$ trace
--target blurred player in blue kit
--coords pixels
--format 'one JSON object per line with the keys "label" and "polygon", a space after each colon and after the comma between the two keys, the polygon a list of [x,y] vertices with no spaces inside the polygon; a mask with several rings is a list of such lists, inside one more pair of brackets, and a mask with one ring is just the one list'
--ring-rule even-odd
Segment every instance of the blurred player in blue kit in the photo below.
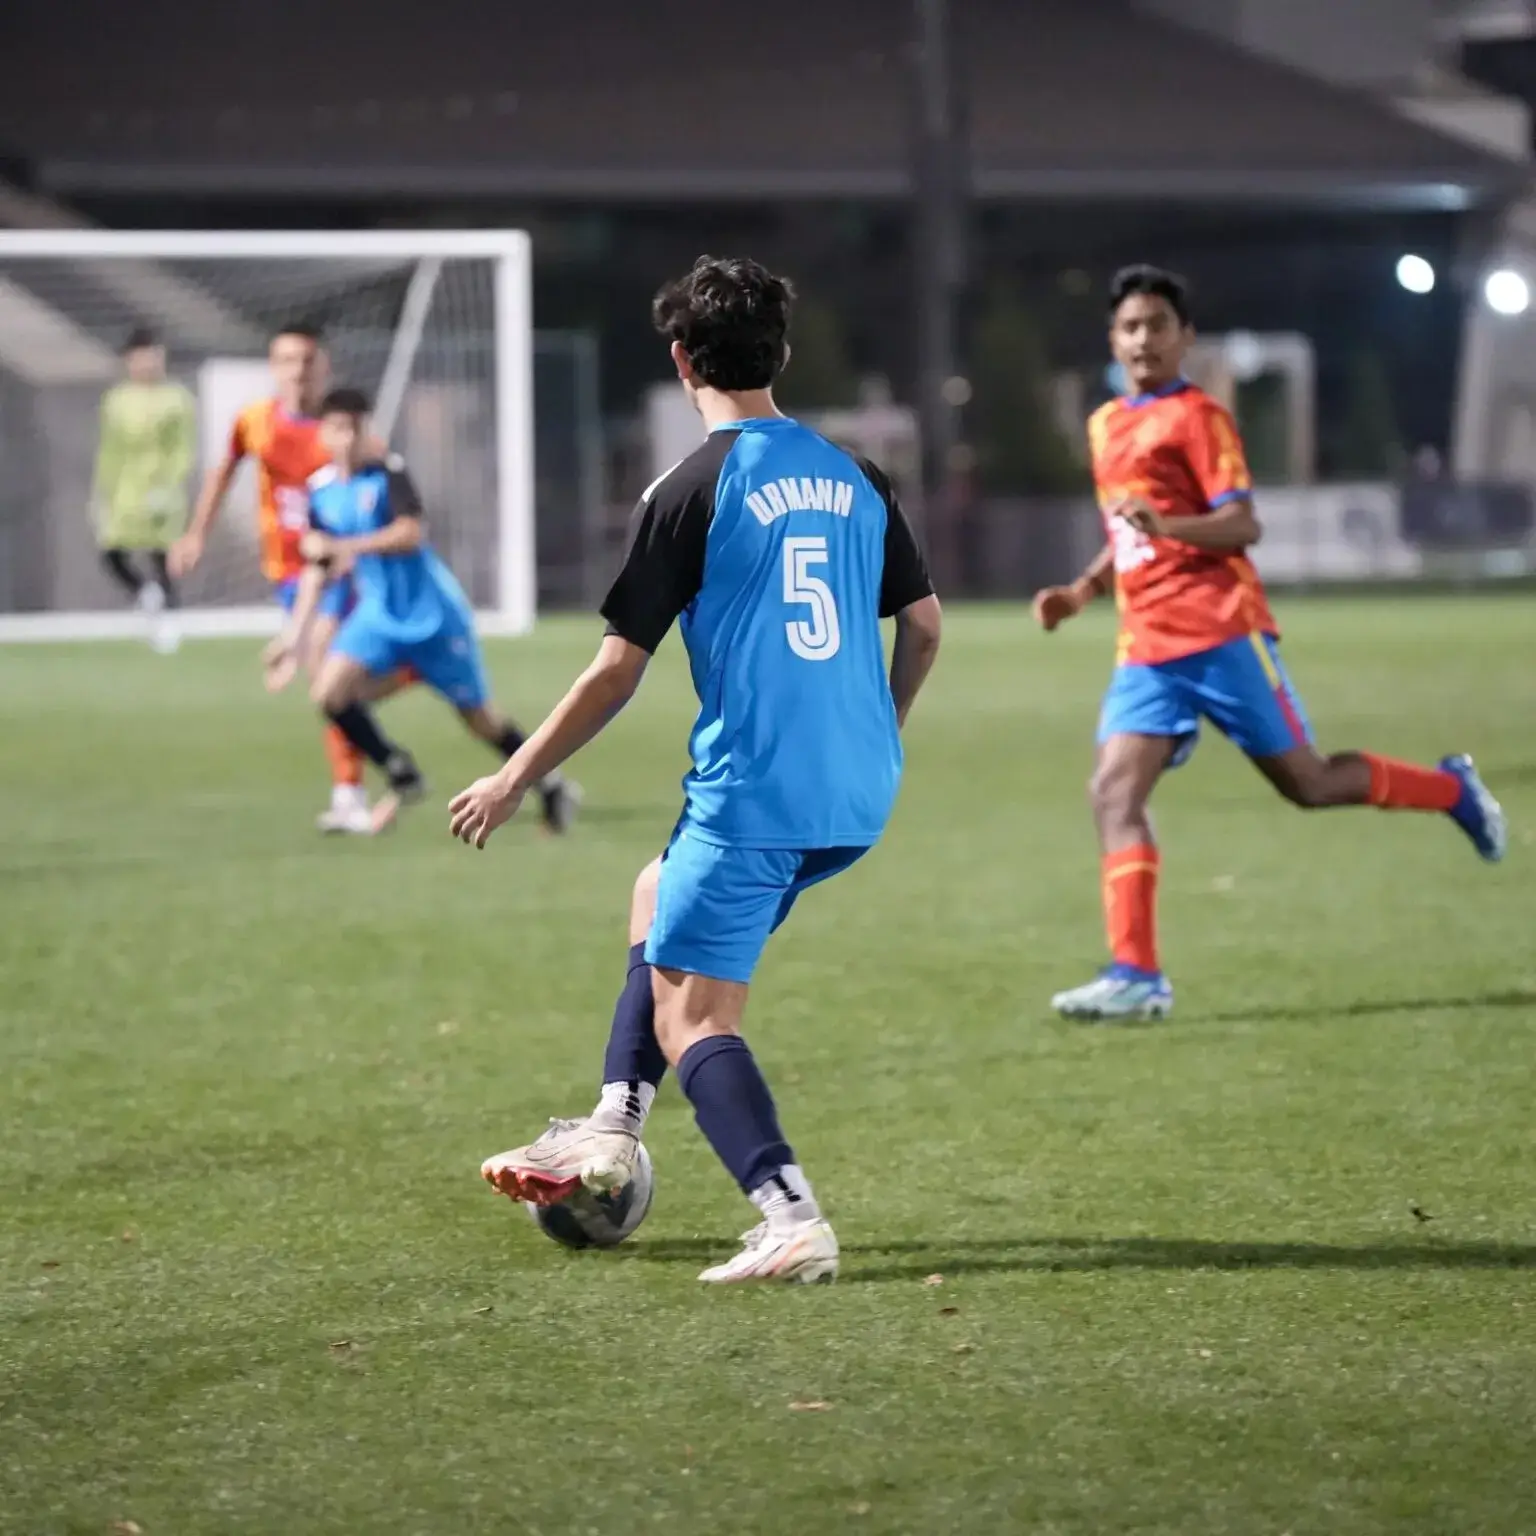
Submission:
{"label": "blurred player in blue kit", "polygon": [[[486,1160],[483,1177],[515,1201],[554,1204],[581,1188],[611,1190],[630,1179],[644,1122],[669,1063],[715,1153],[763,1217],[736,1256],[700,1275],[708,1283],[835,1278],[839,1245],[780,1127],[773,1098],[740,1031],[751,978],[764,946],[803,890],[848,868],[881,838],[892,810],[903,764],[899,730],[937,654],[941,609],[913,535],[884,474],[779,413],[770,390],[786,359],[792,288],[753,261],[705,258],[657,296],[653,313],[681,380],[709,431],[706,443],[648,489],[636,513],[625,563],[601,608],[608,627],[596,658],[542,725],[498,774],[479,780],[451,802],[452,833],[477,848],[514,813],[526,793],[598,734],[636,692],[650,657],[678,621],[699,700],[681,816],[665,853],[642,872],[633,890],[628,977],[615,1009],[598,1105],[586,1120],[556,1120],[538,1141]],[[888,676],[880,620],[897,620]]]}
{"label": "blurred player in blue kit", "polygon": [[[280,689],[295,676],[307,630],[329,583],[352,577],[356,604],[336,633],[315,676],[311,694],[325,715],[388,780],[389,790],[373,812],[373,830],[384,830],[404,805],[420,799],[425,787],[413,755],[384,735],[369,704],[398,688],[397,674],[407,668],[454,706],[471,733],[508,758],[526,739],[492,704],[470,606],[461,586],[427,541],[420,496],[399,458],[378,459],[368,427],[369,401],[359,390],[334,389],[319,409],[320,439],[332,461],[311,476],[308,487],[310,528],[300,546],[306,565],[287,625],[265,652],[269,688]],[[567,831],[580,793],[555,771],[541,776],[538,786],[547,830]]]}

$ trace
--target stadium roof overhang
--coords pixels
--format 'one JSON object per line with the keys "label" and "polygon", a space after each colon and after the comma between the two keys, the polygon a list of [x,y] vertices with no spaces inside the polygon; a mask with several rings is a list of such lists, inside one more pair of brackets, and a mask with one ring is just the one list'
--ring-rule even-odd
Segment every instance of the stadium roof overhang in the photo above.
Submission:
{"label": "stadium roof overhang", "polygon": [[[304,12],[305,52],[281,26],[251,29],[238,9],[166,0],[111,37],[70,20],[86,0],[54,0],[32,20],[24,48],[0,51],[0,140],[15,145],[43,189],[66,194],[324,197],[328,200],[463,197],[666,203],[905,197],[912,107],[905,29],[909,9],[886,0],[776,0],[770,28],[757,16],[728,26],[701,19],[693,0],[589,0],[581,7],[538,7],[487,0],[440,0],[429,35],[408,0],[379,0],[362,30],[343,6],[318,4]],[[1524,183],[1529,168],[1400,116],[1387,105],[1296,73],[1102,0],[970,0],[954,6],[974,194],[988,200],[1233,202],[1452,211],[1500,200]]]}

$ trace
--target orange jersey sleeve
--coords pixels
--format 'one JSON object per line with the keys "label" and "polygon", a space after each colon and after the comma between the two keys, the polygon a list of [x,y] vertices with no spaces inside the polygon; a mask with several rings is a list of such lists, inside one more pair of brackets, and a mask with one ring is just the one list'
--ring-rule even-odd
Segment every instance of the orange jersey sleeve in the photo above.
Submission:
{"label": "orange jersey sleeve", "polygon": [[1257,572],[1245,555],[1203,551],[1173,539],[1149,538],[1109,512],[1127,496],[1143,500],[1164,516],[1199,516],[1251,491],[1251,478],[1235,424],[1221,405],[1190,384],[1180,384],[1161,394],[1111,402],[1089,421],[1089,434],[1096,488],[1115,562],[1117,595],[1122,623],[1118,657],[1122,662],[1156,664],[1211,649],[1247,633],[1277,633]]}
{"label": "orange jersey sleeve", "polygon": [[1221,404],[1202,393],[1192,392],[1183,414],[1184,428],[1182,447],[1193,479],[1204,499],[1204,510],[1210,510],[1252,493],[1252,479],[1238,430],[1230,414]]}

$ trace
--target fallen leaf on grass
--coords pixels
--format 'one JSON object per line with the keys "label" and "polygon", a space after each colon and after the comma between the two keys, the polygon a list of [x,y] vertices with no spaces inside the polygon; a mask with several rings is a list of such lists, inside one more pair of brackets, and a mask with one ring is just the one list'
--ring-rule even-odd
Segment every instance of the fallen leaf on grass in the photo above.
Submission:
{"label": "fallen leaf on grass", "polygon": [[953,1352],[957,1354],[966,1354],[974,1352],[976,1346],[972,1343],[968,1342],[959,1342],[952,1346]]}
{"label": "fallen leaf on grass", "polygon": [[55,1270],[61,1267],[61,1261],[53,1260],[43,1260],[40,1267],[45,1270]]}
{"label": "fallen leaf on grass", "polygon": [[136,1522],[131,1520],[114,1521],[109,1529],[113,1536],[143,1536],[143,1528]]}
{"label": "fallen leaf on grass", "polygon": [[921,1284],[927,1287],[934,1287],[944,1285],[944,1278],[942,1274],[934,1273],[925,1277]]}
{"label": "fallen leaf on grass", "polygon": [[353,1342],[349,1337],[329,1342],[328,1348],[334,1352],[345,1352],[350,1350],[353,1346]]}
{"label": "fallen leaf on grass", "polygon": [[789,1404],[790,1411],[801,1412],[819,1412],[830,1411],[832,1406],[829,1402],[820,1400],[796,1400]]}
{"label": "fallen leaf on grass", "polygon": [[1434,1220],[1435,1217],[1425,1211],[1419,1206],[1411,1203],[1409,1206],[1410,1214],[1420,1223],[1426,1223]]}
{"label": "fallen leaf on grass", "polygon": [[853,1504],[849,1508],[849,1512],[856,1516],[860,1516],[867,1515],[871,1509],[871,1505],[866,1502],[858,1502]]}
{"label": "fallen leaf on grass", "polygon": [[437,1034],[444,1037],[456,1034],[460,1031],[461,1026],[456,1020],[443,1020],[438,1023],[436,1027]]}
{"label": "fallen leaf on grass", "polygon": [[120,1240],[124,1243],[130,1243],[135,1241],[138,1235],[135,1229],[131,1228],[127,1228],[122,1232]]}
{"label": "fallen leaf on grass", "polygon": [[945,1317],[958,1315],[960,1309],[954,1305],[945,1305],[939,1309],[938,1315]]}
{"label": "fallen leaf on grass", "polygon": [[491,1314],[494,1310],[494,1306],[489,1305],[473,1309],[474,1315],[481,1316]]}

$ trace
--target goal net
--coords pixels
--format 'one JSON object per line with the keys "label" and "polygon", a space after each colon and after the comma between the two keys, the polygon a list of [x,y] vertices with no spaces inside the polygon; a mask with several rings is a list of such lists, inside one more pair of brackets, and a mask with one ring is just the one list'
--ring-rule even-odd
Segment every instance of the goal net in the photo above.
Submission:
{"label": "goal net", "polygon": [[[102,568],[91,507],[102,394],[120,377],[122,343],[137,328],[150,328],[167,348],[170,376],[191,390],[197,410],[197,455],[187,491],[189,505],[207,468],[222,458],[238,411],[272,394],[266,351],[274,327],[301,320],[324,331],[333,381],[358,386],[374,397],[380,432],[407,461],[427,509],[433,541],[491,628],[518,633],[533,623],[535,594],[529,244],[523,233],[138,233],[37,231],[0,233],[0,640],[137,634],[134,617]],[[231,489],[202,562],[182,592],[187,633],[263,633],[277,624],[258,558],[255,467],[247,462]]]}

